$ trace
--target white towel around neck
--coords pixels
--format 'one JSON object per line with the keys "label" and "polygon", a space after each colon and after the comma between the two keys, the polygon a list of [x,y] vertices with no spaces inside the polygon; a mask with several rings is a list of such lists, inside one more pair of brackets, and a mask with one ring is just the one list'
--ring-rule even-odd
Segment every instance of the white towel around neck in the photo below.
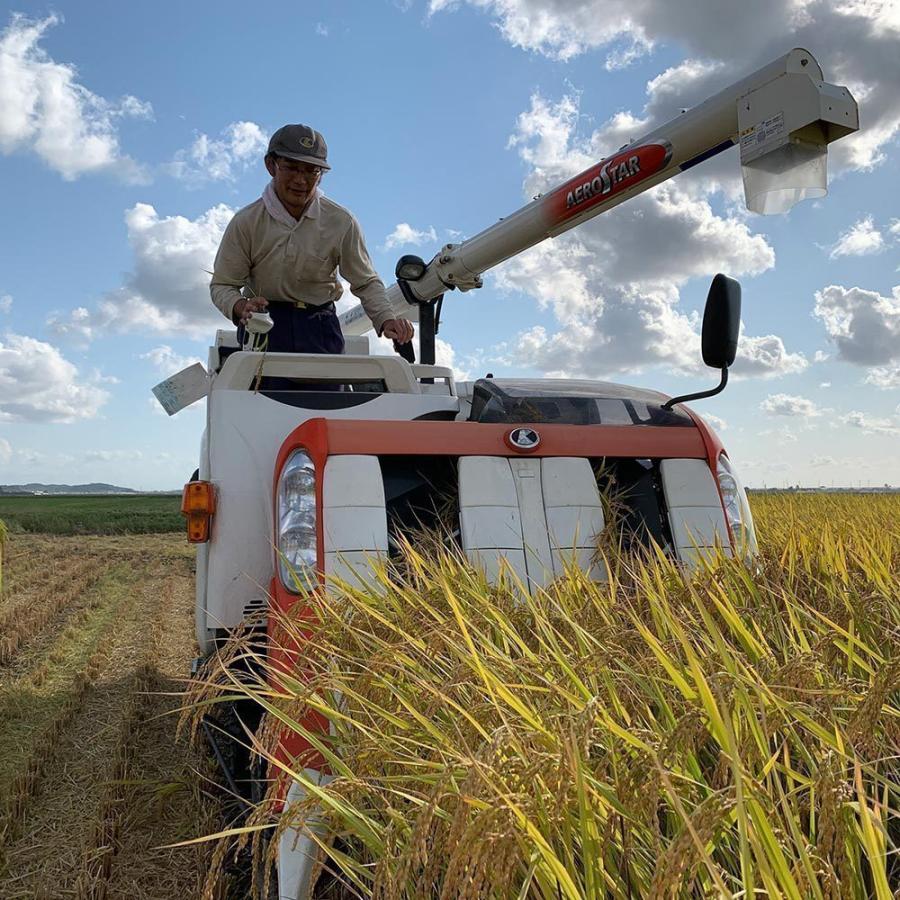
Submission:
{"label": "white towel around neck", "polygon": [[[300,220],[293,217],[284,206],[278,197],[274,185],[274,181],[270,181],[266,186],[262,195],[262,199],[267,210],[274,219],[292,228],[297,225]],[[311,198],[310,202],[316,199],[321,193],[318,187],[316,187]]]}

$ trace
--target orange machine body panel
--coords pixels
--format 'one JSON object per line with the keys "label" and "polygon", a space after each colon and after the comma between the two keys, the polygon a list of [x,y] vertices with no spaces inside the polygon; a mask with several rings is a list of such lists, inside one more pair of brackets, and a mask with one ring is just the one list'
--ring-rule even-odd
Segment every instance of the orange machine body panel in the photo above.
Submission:
{"label": "orange machine body panel", "polygon": [[[354,454],[377,455],[507,456],[568,457],[705,458],[714,470],[722,444],[700,418],[691,413],[695,426],[572,425],[409,421],[340,420],[319,418],[306,421],[289,434],[278,453],[275,470],[273,509],[278,516],[278,478],[287,460],[295,450],[306,450],[314,464],[316,475],[316,505],[319,512],[323,507],[323,473],[328,456]],[[273,665],[302,678],[301,647],[294,641],[289,647],[276,616],[269,616],[269,635]],[[301,735],[285,731],[277,755],[284,762],[325,771],[325,760]],[[314,595],[300,596],[286,589],[277,576],[272,583],[272,604],[279,614],[290,612],[314,625],[317,614]],[[538,447],[520,452],[507,440],[511,431],[522,426],[534,428],[541,435]],[[303,718],[304,727],[327,735],[328,725],[323,716],[311,711]],[[323,520],[319,513],[316,520],[318,572],[324,571]]]}

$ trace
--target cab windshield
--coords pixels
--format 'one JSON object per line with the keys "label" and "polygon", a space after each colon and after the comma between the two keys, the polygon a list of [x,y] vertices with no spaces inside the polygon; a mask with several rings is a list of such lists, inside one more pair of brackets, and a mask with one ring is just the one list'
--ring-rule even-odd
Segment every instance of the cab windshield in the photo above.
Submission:
{"label": "cab windshield", "polygon": [[472,406],[469,421],[484,423],[533,423],[583,425],[639,425],[692,427],[694,423],[688,414],[677,409],[664,409],[665,396],[656,392],[622,385],[582,381],[522,381],[479,379],[473,387]]}

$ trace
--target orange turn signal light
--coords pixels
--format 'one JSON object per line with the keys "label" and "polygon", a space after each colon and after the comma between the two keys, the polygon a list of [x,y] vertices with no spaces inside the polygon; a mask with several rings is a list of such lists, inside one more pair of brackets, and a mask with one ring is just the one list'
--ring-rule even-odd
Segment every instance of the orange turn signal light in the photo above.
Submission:
{"label": "orange turn signal light", "polygon": [[189,543],[202,543],[209,541],[211,519],[215,512],[216,506],[216,498],[214,485],[210,482],[200,481],[192,481],[185,485],[182,498],[181,512],[187,519],[187,537]]}

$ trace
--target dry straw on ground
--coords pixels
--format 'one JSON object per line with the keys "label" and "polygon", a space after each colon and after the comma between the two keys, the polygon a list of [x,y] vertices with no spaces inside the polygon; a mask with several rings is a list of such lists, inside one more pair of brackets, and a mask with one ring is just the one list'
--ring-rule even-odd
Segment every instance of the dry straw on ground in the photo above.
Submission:
{"label": "dry straw on ground", "polygon": [[208,866],[209,846],[172,849],[163,846],[221,827],[216,801],[204,795],[206,759],[175,739],[175,708],[194,649],[192,554],[181,535],[162,537],[66,537],[13,533],[10,543],[9,576],[0,601],[0,621],[21,626],[13,653],[0,662],[0,899],[70,897],[98,900],[105,897],[152,898],[197,897]]}
{"label": "dry straw on ground", "polygon": [[[288,814],[299,823],[317,807],[340,840],[326,847],[327,867],[339,874],[345,896],[389,898],[603,898],[734,896],[891,898],[900,887],[897,853],[900,782],[900,497],[760,497],[753,501],[763,548],[756,568],[722,558],[688,581],[663,555],[615,560],[608,583],[591,583],[575,570],[538,596],[525,600],[508,587],[492,587],[445,548],[426,554],[407,547],[404,572],[383,571],[377,592],[332,585],[309,640],[296,618],[281,624],[302,647],[294,675],[280,676],[281,690],[231,680],[228,691],[252,694],[269,712],[262,742],[270,755],[281,727],[302,731],[300,712],[312,706],[330,721],[330,735],[307,734],[329,761],[336,780]],[[249,830],[275,823],[272,803],[263,803],[248,821]]]}

